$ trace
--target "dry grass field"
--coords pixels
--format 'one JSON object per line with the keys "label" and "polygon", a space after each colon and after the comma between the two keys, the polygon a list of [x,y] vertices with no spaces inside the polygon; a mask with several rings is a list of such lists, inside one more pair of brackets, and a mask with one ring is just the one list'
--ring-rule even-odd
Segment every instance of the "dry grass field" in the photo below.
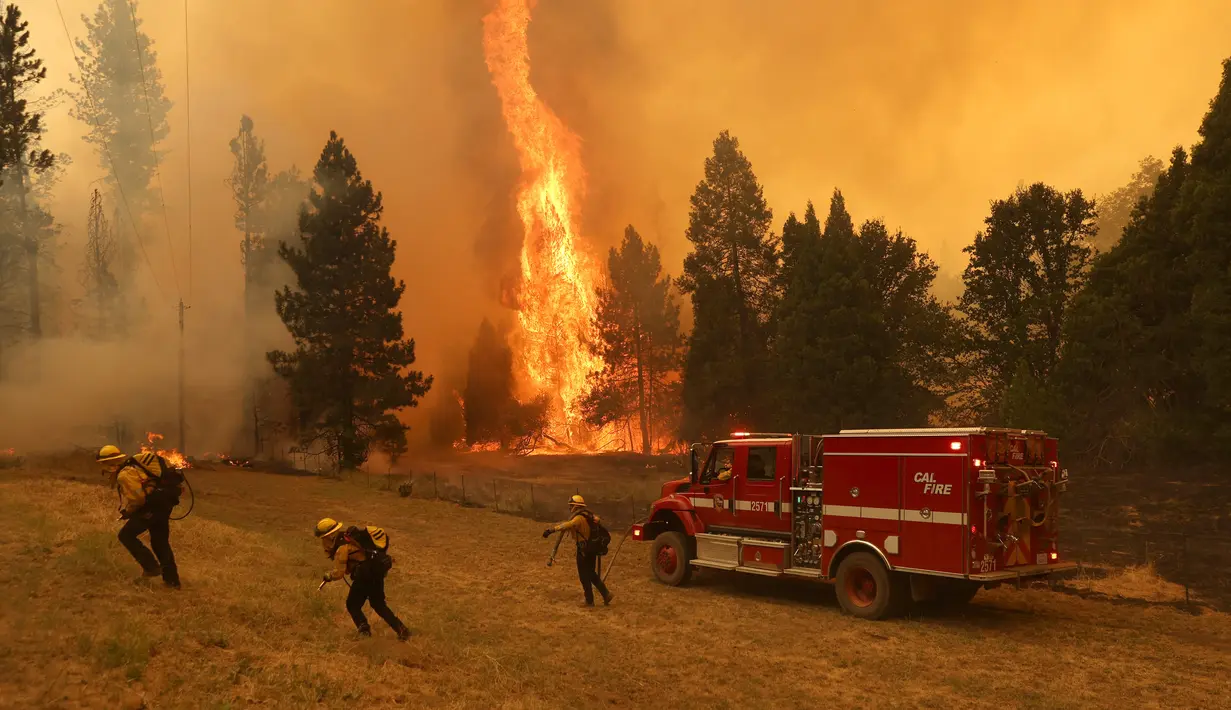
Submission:
{"label": "dry grass field", "polygon": [[[32,464],[0,472],[0,583],[6,591],[0,614],[0,705],[7,708],[464,707],[484,708],[631,707],[781,708],[798,707],[1219,707],[1231,696],[1231,616],[1204,610],[1189,613],[1170,604],[1175,592],[1144,569],[1088,582],[1103,594],[1130,596],[1139,588],[1157,597],[1155,602],[1087,598],[1040,589],[985,591],[960,612],[868,624],[844,617],[824,586],[725,574],[703,575],[689,588],[666,588],[651,580],[644,545],[627,542],[608,581],[618,597],[610,608],[585,609],[568,554],[551,570],[544,566],[551,547],[535,521],[447,503],[411,498],[330,479],[270,475],[244,470],[195,471],[196,510],[172,530],[185,588],[177,593],[135,578],[139,570],[116,541],[115,498],[85,468]],[[359,640],[343,607],[345,585],[316,588],[327,563],[310,530],[322,515],[386,527],[396,562],[387,586],[391,605],[416,633],[403,644],[373,618],[374,639]]]}

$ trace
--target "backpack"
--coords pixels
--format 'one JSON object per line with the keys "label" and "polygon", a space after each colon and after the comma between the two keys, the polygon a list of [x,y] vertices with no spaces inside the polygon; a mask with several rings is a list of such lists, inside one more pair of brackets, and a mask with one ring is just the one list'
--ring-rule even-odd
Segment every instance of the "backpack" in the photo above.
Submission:
{"label": "backpack", "polygon": [[364,552],[368,561],[374,562],[386,571],[392,567],[392,558],[388,555],[389,538],[382,528],[373,526],[359,527],[352,525],[345,534],[346,540],[359,546]]}
{"label": "backpack", "polygon": [[608,553],[611,536],[609,532],[601,523],[593,513],[587,510],[583,510],[578,513],[586,518],[588,524],[590,529],[590,534],[586,543],[587,551],[598,556],[603,556]]}
{"label": "backpack", "polygon": [[[185,477],[180,470],[170,465],[162,456],[154,455],[157,471],[153,471],[134,456],[129,458],[125,465],[133,465],[145,473],[148,481],[153,483],[153,489],[148,495],[158,500],[167,502],[173,507],[178,503]],[[147,455],[145,460],[150,461]]]}

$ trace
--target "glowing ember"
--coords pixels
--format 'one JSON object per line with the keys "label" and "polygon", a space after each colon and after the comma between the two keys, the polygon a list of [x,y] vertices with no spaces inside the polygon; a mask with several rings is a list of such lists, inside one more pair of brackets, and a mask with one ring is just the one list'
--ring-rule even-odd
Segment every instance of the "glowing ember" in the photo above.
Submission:
{"label": "glowing ember", "polygon": [[0,449],[0,455],[11,457],[16,456],[16,452],[14,448],[9,448],[7,449]]}
{"label": "glowing ember", "polygon": [[164,438],[162,435],[151,432],[147,432],[147,440],[148,444],[142,444],[140,448],[141,453],[153,452],[162,457],[172,466],[178,469],[182,469],[191,468],[191,465],[182,453],[173,448],[169,450],[157,449],[153,445]]}
{"label": "glowing ember", "polygon": [[486,61],[502,105],[503,116],[518,151],[523,179],[516,205],[525,230],[521,256],[521,281],[517,298],[519,329],[514,339],[517,364],[530,397],[545,391],[555,398],[550,423],[555,439],[585,446],[589,437],[579,410],[581,400],[588,392],[587,376],[603,364],[585,346],[594,327],[596,270],[578,247],[577,228],[579,203],[584,192],[584,176],[579,157],[579,140],[540,99],[531,84],[526,31],[535,0],[499,0],[495,9],[484,18],[484,48]]}

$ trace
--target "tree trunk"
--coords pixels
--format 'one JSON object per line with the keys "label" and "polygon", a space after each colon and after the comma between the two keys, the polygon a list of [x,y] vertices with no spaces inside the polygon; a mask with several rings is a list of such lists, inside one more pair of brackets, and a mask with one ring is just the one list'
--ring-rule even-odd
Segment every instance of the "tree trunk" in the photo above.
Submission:
{"label": "tree trunk", "polygon": [[28,261],[28,276],[30,311],[30,332],[32,337],[36,339],[41,338],[41,307],[40,302],[38,260],[39,254],[37,236],[30,234],[29,217],[26,196],[24,165],[23,161],[19,159],[15,172],[18,180],[18,191],[22,225],[22,230]]}
{"label": "tree trunk", "polygon": [[643,333],[639,316],[636,307],[634,307],[634,324],[635,352],[637,372],[638,406],[638,413],[642,443],[642,453],[648,455],[650,451],[646,397],[646,387],[644,374],[643,351]]}

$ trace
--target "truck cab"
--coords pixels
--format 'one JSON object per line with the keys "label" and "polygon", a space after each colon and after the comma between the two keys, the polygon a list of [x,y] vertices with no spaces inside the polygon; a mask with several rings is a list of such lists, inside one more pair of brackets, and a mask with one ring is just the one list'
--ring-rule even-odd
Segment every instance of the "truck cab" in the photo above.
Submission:
{"label": "truck cab", "polygon": [[980,587],[1044,576],[1075,565],[1059,559],[1057,502],[1069,479],[1056,460],[1057,441],[1040,431],[976,427],[956,429],[893,429],[845,430],[833,435],[734,433],[731,438],[692,448],[689,478],[666,483],[648,521],[633,528],[633,539],[651,542],[650,567],[657,580],[670,585],[686,584],[697,567],[769,576],[798,576],[836,584],[843,610],[863,618],[882,618],[903,610],[913,601],[969,601]]}

